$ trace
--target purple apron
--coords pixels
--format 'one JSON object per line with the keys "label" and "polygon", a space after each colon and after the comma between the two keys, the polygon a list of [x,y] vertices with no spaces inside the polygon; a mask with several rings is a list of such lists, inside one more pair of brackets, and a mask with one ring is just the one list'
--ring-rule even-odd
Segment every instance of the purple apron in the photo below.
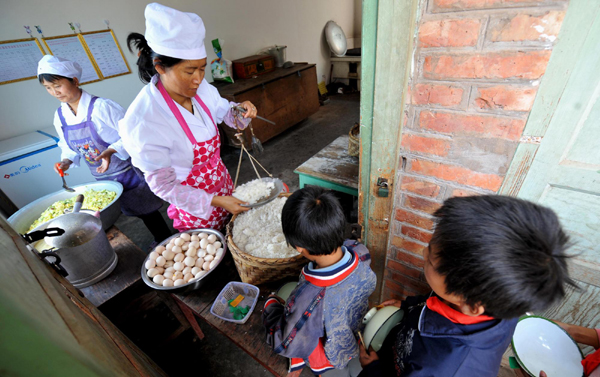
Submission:
{"label": "purple apron", "polygon": [[133,166],[130,159],[123,160],[112,154],[109,167],[105,173],[98,173],[95,169],[101,165],[101,161],[94,160],[111,145],[106,143],[98,134],[92,119],[92,114],[95,102],[98,97],[93,96],[90,102],[86,120],[82,123],[71,125],[67,124],[62,113],[62,107],[58,107],[58,114],[61,122],[64,138],[70,149],[80,155],[80,159],[86,162],[95,180],[111,180],[120,182],[124,188],[121,198],[121,209],[124,214],[130,216],[137,216],[151,213],[159,209],[163,203],[161,199],[154,195],[146,183],[142,172]]}

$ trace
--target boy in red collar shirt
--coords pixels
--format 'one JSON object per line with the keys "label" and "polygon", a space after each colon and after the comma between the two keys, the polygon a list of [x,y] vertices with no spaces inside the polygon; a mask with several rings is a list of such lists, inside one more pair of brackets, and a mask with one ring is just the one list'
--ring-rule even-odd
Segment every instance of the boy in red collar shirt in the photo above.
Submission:
{"label": "boy in red collar shirt", "polygon": [[510,343],[519,316],[529,311],[542,311],[564,296],[566,284],[574,284],[568,275],[565,251],[568,240],[553,210],[517,198],[494,196],[459,197],[448,199],[440,209],[435,212],[436,226],[430,245],[424,252],[424,274],[433,292],[429,297],[409,297],[402,302],[391,300],[383,303],[401,307],[405,313],[403,321],[391,331],[379,353],[361,348],[361,364],[364,368],[359,377],[392,376],[424,376],[497,377],[502,356]]}

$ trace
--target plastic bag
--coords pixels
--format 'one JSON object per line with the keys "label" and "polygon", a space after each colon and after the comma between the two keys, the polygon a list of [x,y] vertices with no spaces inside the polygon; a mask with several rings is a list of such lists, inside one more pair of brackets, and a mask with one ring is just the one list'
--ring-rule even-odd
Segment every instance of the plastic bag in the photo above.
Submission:
{"label": "plastic bag", "polygon": [[232,69],[232,61],[222,58],[222,51],[220,43],[218,39],[214,39],[212,42],[213,48],[218,58],[211,62],[211,71],[214,81],[223,81],[227,82],[232,83],[234,82]]}

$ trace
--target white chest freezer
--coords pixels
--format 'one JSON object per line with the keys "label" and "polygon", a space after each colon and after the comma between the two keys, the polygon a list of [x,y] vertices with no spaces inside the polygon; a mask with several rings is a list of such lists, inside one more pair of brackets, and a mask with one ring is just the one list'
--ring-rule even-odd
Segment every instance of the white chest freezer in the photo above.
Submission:
{"label": "white chest freezer", "polygon": [[[60,161],[61,151],[57,144],[58,140],[55,128],[50,127],[43,130],[0,141],[0,187],[3,201],[8,201],[18,209],[43,196],[62,189],[62,181],[60,177],[54,170],[54,164]],[[69,169],[65,178],[69,186],[96,181],[85,164],[83,166]]]}

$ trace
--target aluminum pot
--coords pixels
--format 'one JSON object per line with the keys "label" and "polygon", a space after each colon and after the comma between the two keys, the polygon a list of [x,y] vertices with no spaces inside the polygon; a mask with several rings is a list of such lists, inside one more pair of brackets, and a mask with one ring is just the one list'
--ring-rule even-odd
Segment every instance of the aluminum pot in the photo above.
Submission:
{"label": "aluminum pot", "polygon": [[[25,206],[8,218],[8,222],[18,233],[23,234],[28,233],[30,225],[39,218],[42,212],[46,210],[49,206],[58,201],[68,199],[84,193],[88,189],[100,190],[104,189],[116,192],[117,194],[114,200],[106,207],[100,211],[101,218],[103,229],[107,229],[113,225],[121,214],[120,203],[120,197],[123,191],[123,187],[120,182],[112,181],[97,181],[89,183],[73,186],[75,193],[69,192],[62,190],[44,196]],[[38,230],[45,229],[48,222],[39,225],[33,230]]]}
{"label": "aluminum pot", "polygon": [[108,276],[116,267],[118,260],[117,256],[110,244],[103,228],[101,220],[92,215],[85,213],[71,213],[59,217],[47,223],[44,227],[64,229],[65,233],[55,237],[45,237],[44,242],[56,248],[53,250],[61,259],[61,264],[68,274],[66,278],[77,288],[83,288],[94,284]]}

